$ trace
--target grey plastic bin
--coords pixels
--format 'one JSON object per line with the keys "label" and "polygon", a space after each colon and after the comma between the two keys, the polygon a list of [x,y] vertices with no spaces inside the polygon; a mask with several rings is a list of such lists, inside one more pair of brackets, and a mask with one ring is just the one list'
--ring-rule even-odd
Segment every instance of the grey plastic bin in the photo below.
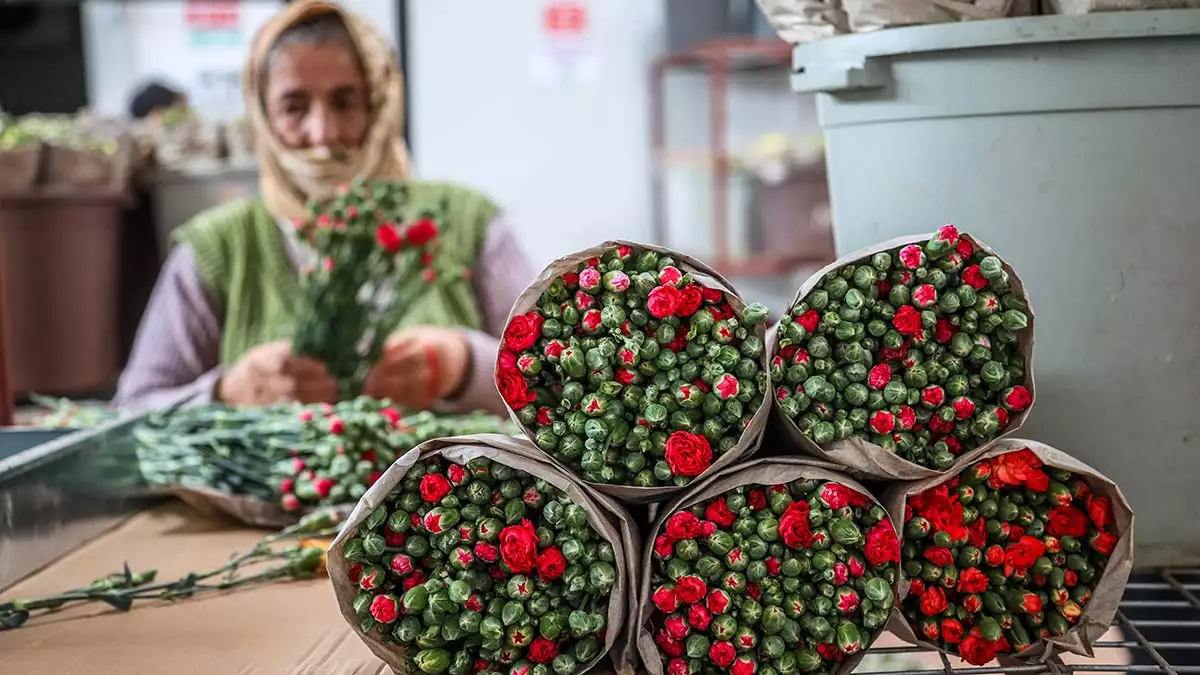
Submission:
{"label": "grey plastic bin", "polygon": [[1018,19],[907,28],[824,40],[795,48],[793,90],[816,94],[825,137],[837,250],[844,252],[901,234],[926,231],[954,222],[996,248],[1017,268],[1030,291],[1038,319],[1035,360],[1039,401],[1023,433],[1076,454],[1117,480],[1137,511],[1137,563],[1141,567],[1200,563],[1200,315],[1200,10],[1176,10]]}

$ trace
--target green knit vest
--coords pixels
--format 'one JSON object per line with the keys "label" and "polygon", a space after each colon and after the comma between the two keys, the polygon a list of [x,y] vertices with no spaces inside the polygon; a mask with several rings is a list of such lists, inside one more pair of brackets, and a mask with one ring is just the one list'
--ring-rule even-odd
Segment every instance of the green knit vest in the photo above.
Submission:
{"label": "green knit vest", "polygon": [[[223,365],[233,364],[251,348],[272,340],[290,337],[300,288],[298,274],[288,257],[283,232],[260,198],[228,203],[203,212],[174,231],[173,240],[191,247],[204,285],[220,304],[223,317],[220,357]],[[484,196],[467,189],[444,183],[413,183],[409,185],[409,200],[402,213],[402,223],[415,218],[423,209],[438,210],[445,204],[445,217],[439,224],[441,242],[434,265],[440,280],[418,298],[392,329],[413,325],[459,326],[478,330],[483,328],[482,313],[469,278],[475,268],[487,226],[498,215],[498,208]],[[397,296],[406,295],[398,289]]]}

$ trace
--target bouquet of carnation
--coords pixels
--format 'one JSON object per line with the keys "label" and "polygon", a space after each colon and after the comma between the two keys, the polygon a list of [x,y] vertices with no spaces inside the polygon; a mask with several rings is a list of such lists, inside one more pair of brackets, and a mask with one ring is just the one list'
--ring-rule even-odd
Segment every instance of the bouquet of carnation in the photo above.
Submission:
{"label": "bouquet of carnation", "polygon": [[744,305],[729,283],[702,263],[663,249],[623,242],[610,242],[552,263],[518,300],[510,316],[499,353],[496,378],[499,391],[518,422],[537,446],[602,491],[628,501],[643,502],[660,498],[756,449],[766,422],[768,406],[763,405],[768,386],[764,346],[766,310],[761,304]]}
{"label": "bouquet of carnation", "polygon": [[450,435],[515,431],[510,422],[489,414],[444,415],[427,412],[404,415],[387,401],[363,397],[333,405],[281,405],[262,408],[236,408],[220,404],[156,411],[134,430],[141,473],[149,485],[164,486],[199,509],[227,513],[251,525],[280,526],[295,522],[299,514],[315,507],[356,502],[398,456],[427,440]]}
{"label": "bouquet of carnation", "polygon": [[900,548],[894,525],[881,505],[861,486],[824,464],[802,459],[764,459],[718,473],[669,506],[652,531],[653,547],[643,555],[646,568],[641,594],[639,649],[644,666],[654,675],[732,672],[736,675],[807,672],[851,672],[887,622],[894,606]]}
{"label": "bouquet of carnation", "polygon": [[903,515],[902,567],[908,588],[901,605],[909,635],[899,634],[924,646],[956,654],[972,665],[983,665],[998,656],[1014,656],[1022,660],[1041,662],[1060,650],[1090,656],[1092,644],[1110,627],[1132,567],[1132,512],[1115,484],[1088,466],[1041,443],[1013,439],[997,442],[973,463],[952,475],[903,486],[887,498],[895,515]]}
{"label": "bouquet of carnation", "polygon": [[378,360],[388,333],[399,323],[402,313],[413,306],[439,280],[433,268],[435,252],[440,243],[439,224],[443,214],[436,210],[428,210],[409,216],[408,187],[405,183],[387,182],[366,183],[359,181],[343,189],[331,202],[310,205],[311,220],[295,223],[299,234],[314,246],[320,263],[303,271],[293,342],[295,353],[320,360],[339,381],[343,396],[357,395],[370,366]]}
{"label": "bouquet of carnation", "polygon": [[771,375],[776,403],[787,428],[806,450],[867,476],[889,479],[924,479],[970,460],[972,451],[1021,426],[1034,400],[1032,371],[1033,315],[1021,284],[1009,266],[977,240],[948,225],[931,236],[895,240],[848,255],[819,272],[801,287],[790,314],[781,319],[772,342]]}
{"label": "bouquet of carnation", "polygon": [[431,441],[399,459],[363,497],[330,549],[330,571],[341,612],[377,656],[399,673],[566,675],[585,672],[607,653],[620,673],[633,673],[627,622],[634,595],[632,574],[638,558],[637,535],[629,517],[618,504],[584,486],[551,463],[524,439],[484,435]]}

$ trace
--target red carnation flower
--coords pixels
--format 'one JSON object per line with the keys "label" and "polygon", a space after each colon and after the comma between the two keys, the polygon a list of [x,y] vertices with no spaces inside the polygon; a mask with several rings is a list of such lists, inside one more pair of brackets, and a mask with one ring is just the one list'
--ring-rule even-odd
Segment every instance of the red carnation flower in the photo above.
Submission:
{"label": "red carnation flower", "polygon": [[962,281],[977,290],[982,290],[988,286],[988,281],[983,275],[978,264],[967,267],[962,273]]}
{"label": "red carnation flower", "polygon": [[717,641],[712,644],[709,651],[709,658],[712,663],[720,668],[728,668],[733,662],[736,657],[736,651],[734,647],[730,642],[724,641]]}
{"label": "red carnation flower", "polygon": [[893,324],[897,331],[903,335],[912,336],[920,335],[922,329],[920,312],[914,307],[910,305],[905,305],[898,310],[893,318]]}
{"label": "red carnation flower", "polygon": [[429,218],[423,218],[409,225],[405,229],[405,239],[409,244],[417,247],[421,247],[433,240],[438,235],[438,227],[435,221]]}
{"label": "red carnation flower", "polygon": [[708,592],[707,586],[703,580],[695,576],[682,576],[676,583],[675,591],[679,601],[685,604],[692,604],[700,601]]}
{"label": "red carnation flower", "polygon": [[713,522],[720,527],[726,528],[732,526],[735,521],[735,516],[729,509],[725,500],[722,496],[709,503],[705,510],[705,518]]}
{"label": "red carnation flower", "polygon": [[808,310],[795,320],[809,333],[814,332],[820,323],[820,314],[815,310]]}
{"label": "red carnation flower", "polygon": [[881,410],[874,413],[870,419],[870,427],[877,433],[882,434],[886,434],[891,432],[895,426],[895,419],[891,412]]}
{"label": "red carnation flower", "polygon": [[421,478],[420,487],[420,493],[424,501],[432,503],[440,503],[444,497],[450,493],[452,488],[450,483],[445,476],[437,474],[427,474]]}
{"label": "red carnation flower", "polygon": [[679,606],[679,599],[675,590],[671,585],[665,585],[658,588],[652,595],[652,601],[658,610],[665,614],[670,614],[676,611]]}
{"label": "red carnation flower", "polygon": [[880,363],[871,368],[868,375],[868,383],[871,389],[882,390],[891,379],[892,375],[891,367],[885,363]]}
{"label": "red carnation flower", "polygon": [[503,338],[504,348],[511,352],[522,352],[532,347],[540,336],[544,318],[536,312],[529,312],[513,318],[506,327]]}
{"label": "red carnation flower", "polygon": [[712,449],[707,439],[701,435],[681,430],[674,432],[667,438],[665,452],[665,459],[673,475],[689,477],[700,476],[711,465],[713,457]]}
{"label": "red carnation flower", "polygon": [[676,314],[681,299],[679,290],[672,286],[659,286],[650,291],[647,300],[647,310],[653,317],[661,319]]}
{"label": "red carnation flower", "polygon": [[669,518],[666,524],[665,531],[668,536],[677,541],[687,539],[693,539],[701,535],[701,524],[698,518],[689,511],[680,511]]}
{"label": "red carnation flower", "polygon": [[544,580],[554,580],[559,578],[565,573],[567,566],[567,562],[561,551],[555,547],[551,547],[542,551],[537,558],[537,568],[539,577]]}
{"label": "red carnation flower", "polygon": [[550,663],[558,654],[558,646],[556,642],[547,639],[541,636],[537,636],[530,645],[528,651],[528,657],[531,662],[543,664]]}
{"label": "red carnation flower", "polygon": [[385,222],[378,226],[376,230],[376,240],[380,247],[390,254],[394,254],[399,252],[403,245],[403,240],[396,227],[392,222]]}

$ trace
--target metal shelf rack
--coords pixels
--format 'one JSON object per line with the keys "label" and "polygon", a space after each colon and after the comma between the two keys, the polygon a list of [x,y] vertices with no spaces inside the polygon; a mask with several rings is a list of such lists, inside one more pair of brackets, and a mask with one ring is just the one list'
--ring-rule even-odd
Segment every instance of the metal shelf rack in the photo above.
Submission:
{"label": "metal shelf rack", "polygon": [[[1115,650],[1129,650],[1130,663],[1112,663],[1100,656],[1082,663],[1066,663],[1056,660],[1045,665],[985,666],[954,666],[948,656],[937,654],[941,667],[898,670],[886,669],[868,670],[861,667],[855,671],[856,675],[1023,675],[1041,674],[1062,675],[1069,673],[1160,673],[1168,675],[1190,675],[1200,673],[1200,568],[1133,574],[1113,624],[1124,638],[1119,640],[1101,640],[1094,645],[1104,656]],[[871,654],[931,654],[919,647],[883,647],[871,649]]]}
{"label": "metal shelf rack", "polygon": [[[728,213],[729,189],[733,161],[726,145],[726,130],[728,123],[728,86],[731,73],[777,70],[785,71],[791,66],[792,45],[782,41],[751,38],[723,38],[660,57],[653,63],[651,73],[651,137],[653,156],[654,237],[657,243],[667,245],[666,205],[663,173],[668,166],[682,165],[711,167],[712,235],[714,239],[714,266],[727,276],[753,276],[783,274],[793,271],[800,265],[811,261],[803,253],[775,252],[735,258],[730,252]],[[669,150],[666,146],[666,134],[664,80],[668,71],[700,69],[707,74],[710,129],[709,147],[701,150]]]}

